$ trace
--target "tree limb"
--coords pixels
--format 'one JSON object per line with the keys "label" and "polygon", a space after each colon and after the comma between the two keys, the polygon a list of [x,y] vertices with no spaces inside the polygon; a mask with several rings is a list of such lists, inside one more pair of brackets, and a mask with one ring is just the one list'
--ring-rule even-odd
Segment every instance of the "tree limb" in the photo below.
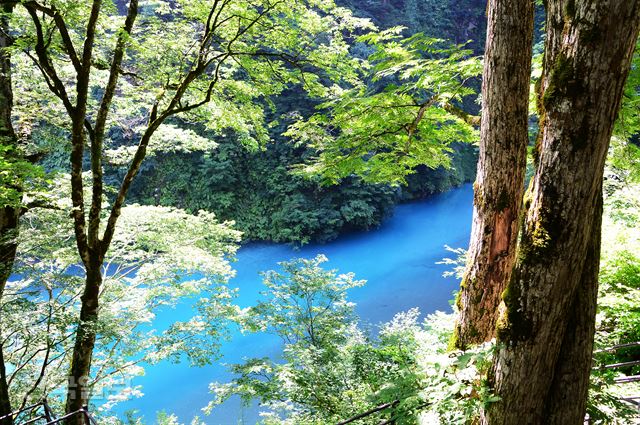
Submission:
{"label": "tree limb", "polygon": [[122,30],[118,35],[113,57],[110,68],[108,80],[96,117],[94,136],[91,140],[91,167],[93,180],[92,185],[92,201],[89,216],[89,227],[88,231],[89,245],[93,247],[97,244],[100,244],[99,234],[100,220],[100,214],[102,209],[103,187],[102,154],[102,150],[106,125],[109,109],[112,103],[115,92],[128,38],[131,33],[138,11],[138,0],[130,0],[127,16]]}
{"label": "tree limb", "polygon": [[62,16],[55,6],[47,7],[40,4],[35,1],[29,1],[24,3],[25,7],[40,11],[53,19],[57,29],[60,34],[66,51],[77,73],[80,72],[81,64],[76,52],[68,30],[68,28]]}
{"label": "tree limb", "polygon": [[443,103],[443,109],[451,114],[456,116],[464,121],[468,124],[475,127],[479,127],[481,122],[481,117],[479,116],[469,114],[466,112],[450,103]]}

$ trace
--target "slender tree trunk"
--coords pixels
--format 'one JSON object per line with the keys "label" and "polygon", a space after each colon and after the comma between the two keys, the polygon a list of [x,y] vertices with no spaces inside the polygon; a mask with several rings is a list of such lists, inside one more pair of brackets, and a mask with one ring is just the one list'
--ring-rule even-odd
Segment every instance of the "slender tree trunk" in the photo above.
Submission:
{"label": "slender tree trunk", "polygon": [[[17,150],[17,140],[11,120],[13,104],[13,97],[11,75],[11,60],[10,55],[6,48],[12,43],[8,35],[9,29],[8,16],[12,11],[14,5],[2,4],[0,11],[4,14],[0,19],[0,143]],[[17,238],[19,218],[19,205],[5,205],[0,208],[0,301],[1,301],[7,281],[12,271],[17,249]],[[11,406],[9,395],[8,380],[4,360],[2,344],[0,342],[0,417],[7,415],[11,412]],[[11,425],[14,421],[10,418],[0,421],[0,425]],[[8,153],[15,156],[16,151]],[[2,313],[0,310],[0,324],[2,321],[1,317]]]}
{"label": "slender tree trunk", "polygon": [[[11,74],[11,62],[10,53],[5,49],[11,45],[11,41],[8,35],[8,21],[7,14],[12,13],[13,5],[2,4],[0,10],[4,15],[0,21],[0,143],[13,149],[9,153],[10,157],[16,157],[17,139],[12,123],[13,96]],[[17,248],[16,239],[18,227],[19,211],[19,206],[13,205],[3,205],[0,209],[0,297],[1,297],[8,278],[11,274]]]}
{"label": "slender tree trunk", "polygon": [[[10,414],[12,410],[8,392],[6,370],[3,353],[3,348],[0,344],[0,378],[2,381],[0,384],[0,417]],[[12,425],[14,420],[10,417],[0,421],[0,425]]]}
{"label": "slender tree trunk", "polygon": [[[90,28],[85,39],[82,69],[78,75],[77,94],[77,106],[72,116],[72,141],[73,149],[71,155],[72,200],[75,208],[74,225],[78,250],[86,269],[85,289],[81,299],[80,322],[77,329],[71,367],[68,380],[68,390],[65,410],[67,414],[75,412],[84,407],[88,408],[91,389],[89,385],[91,364],[97,333],[100,288],[102,283],[102,269],[105,255],[110,245],[117,217],[110,218],[104,237],[100,239],[100,231],[103,191],[102,148],[106,127],[108,114],[116,89],[128,37],[131,33],[138,11],[138,0],[130,0],[122,32],[117,40],[113,55],[107,84],[97,112],[94,129],[90,134],[90,151],[92,178],[92,196],[88,225],[86,225],[82,176],[83,166],[83,150],[86,138],[85,126],[92,53],[95,30],[101,7],[102,0],[94,0],[88,26]],[[85,415],[77,414],[66,421],[67,425],[85,425],[87,421]],[[115,203],[123,204],[126,193],[122,189]]]}
{"label": "slender tree trunk", "polygon": [[[76,333],[76,338],[72,358],[71,369],[69,374],[66,407],[66,413],[74,412],[84,407],[88,406],[90,393],[89,378],[93,352],[97,334],[97,325],[99,305],[99,293],[102,280],[101,266],[102,262],[94,260],[87,269],[87,274],[84,293],[81,298],[82,303],[79,323]],[[68,419],[65,423],[69,425],[86,425],[86,419],[83,415],[79,414]]]}
{"label": "slender tree trunk", "polygon": [[504,302],[497,332],[499,346],[489,378],[502,401],[490,405],[482,421],[488,424],[583,424],[595,314],[595,296],[597,289],[597,263],[602,205],[602,178],[606,156],[640,24],[640,0],[575,1],[548,0],[544,68],[540,89],[541,132],[536,173],[526,200],[527,211],[512,277],[503,295]]}
{"label": "slender tree trunk", "polygon": [[473,225],[469,253],[469,262],[461,286],[458,302],[460,317],[454,342],[457,347],[463,348],[467,345],[487,341],[494,337],[500,297],[509,280],[514,261],[518,231],[518,221],[523,197],[528,139],[528,101],[529,97],[534,11],[533,0],[490,0],[488,6],[488,22],[482,92],[482,111],[480,153],[475,188]]}

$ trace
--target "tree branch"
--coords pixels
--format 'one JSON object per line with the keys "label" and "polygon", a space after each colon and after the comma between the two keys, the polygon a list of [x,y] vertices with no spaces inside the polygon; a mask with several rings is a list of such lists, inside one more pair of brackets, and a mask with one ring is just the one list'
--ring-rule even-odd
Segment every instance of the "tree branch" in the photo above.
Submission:
{"label": "tree branch", "polygon": [[475,127],[479,127],[481,122],[481,117],[479,116],[469,114],[461,109],[447,102],[443,104],[443,109],[451,114],[456,116],[464,121],[468,124]]}
{"label": "tree branch", "polygon": [[42,23],[39,18],[35,8],[26,3],[25,7],[33,21],[36,31],[36,41],[35,50],[37,59],[27,52],[26,52],[41,72],[47,84],[52,92],[62,101],[65,108],[69,114],[74,113],[74,108],[66,91],[64,84],[58,75],[47,51],[44,39],[44,34],[42,28]]}
{"label": "tree branch", "polygon": [[35,1],[29,1],[24,3],[25,7],[34,9],[42,12],[53,19],[57,29],[60,34],[67,53],[77,73],[80,72],[81,64],[76,52],[68,30],[68,28],[62,16],[55,6],[47,7],[40,4]]}
{"label": "tree branch", "polygon": [[118,35],[110,68],[108,80],[96,117],[94,135],[91,140],[92,199],[91,209],[89,215],[89,227],[88,231],[89,245],[93,247],[100,243],[99,235],[100,217],[102,208],[103,188],[102,151],[107,118],[115,92],[128,38],[131,33],[138,11],[138,0],[130,0],[127,16],[122,30]]}

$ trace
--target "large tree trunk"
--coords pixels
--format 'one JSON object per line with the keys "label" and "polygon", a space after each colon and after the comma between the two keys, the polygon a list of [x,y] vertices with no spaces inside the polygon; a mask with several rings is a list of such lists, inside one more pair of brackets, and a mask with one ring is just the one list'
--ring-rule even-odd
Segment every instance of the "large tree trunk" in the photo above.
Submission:
{"label": "large tree trunk", "polygon": [[640,0],[614,0],[591,2],[548,0],[544,68],[540,88],[541,130],[536,174],[526,201],[527,212],[512,278],[503,295],[503,313],[498,322],[498,348],[490,379],[501,400],[491,405],[482,421],[489,424],[583,424],[595,314],[599,243],[603,170],[610,139],[637,36],[640,19]]}
{"label": "large tree trunk", "polygon": [[475,190],[473,224],[468,266],[462,281],[458,302],[460,318],[456,331],[455,345],[460,348],[492,339],[495,335],[495,327],[500,296],[509,280],[514,261],[515,249],[518,233],[518,221],[523,197],[528,139],[528,101],[529,97],[534,11],[534,3],[530,0],[490,0],[488,6],[488,23],[482,93],[482,112],[480,152]]}
{"label": "large tree trunk", "polygon": [[[76,332],[76,338],[72,358],[71,368],[68,379],[68,388],[65,413],[75,412],[84,407],[88,407],[91,389],[89,385],[90,381],[90,370],[93,352],[97,334],[97,324],[99,308],[99,293],[102,280],[101,266],[103,258],[94,255],[92,264],[87,268],[86,275],[85,289],[81,299],[80,323]],[[78,414],[66,420],[66,425],[80,425],[89,424],[84,415]]]}
{"label": "large tree trunk", "polygon": [[555,369],[552,385],[547,396],[545,418],[548,425],[578,424],[584,422],[592,362],[592,357],[595,329],[595,317],[596,313],[600,259],[602,204],[602,194],[599,194],[594,220],[581,277],[570,311],[564,338]]}
{"label": "large tree trunk", "polygon": [[[0,144],[11,147],[14,151],[10,151],[8,155],[16,155],[17,141],[11,119],[13,103],[13,97],[11,77],[11,61],[10,54],[6,49],[11,43],[9,36],[8,14],[12,13],[13,5],[3,4],[0,10],[4,15],[0,19]],[[2,297],[7,281],[11,274],[17,250],[17,238],[19,218],[19,205],[2,205],[0,209],[0,301]],[[8,380],[2,352],[3,348],[0,342],[0,417],[7,415],[11,412],[11,405],[9,397]],[[0,425],[10,425],[14,422],[10,419],[0,420]]]}
{"label": "large tree trunk", "polygon": [[[13,97],[11,75],[11,62],[10,53],[5,49],[11,45],[11,41],[8,36],[8,21],[7,14],[11,13],[14,6],[3,4],[0,10],[3,14],[0,24],[0,144],[12,148],[8,153],[9,159],[17,158],[17,138],[11,121],[13,105]],[[0,209],[0,297],[1,297],[8,278],[11,274],[17,248],[16,239],[18,227],[19,211],[19,205],[3,205]]]}

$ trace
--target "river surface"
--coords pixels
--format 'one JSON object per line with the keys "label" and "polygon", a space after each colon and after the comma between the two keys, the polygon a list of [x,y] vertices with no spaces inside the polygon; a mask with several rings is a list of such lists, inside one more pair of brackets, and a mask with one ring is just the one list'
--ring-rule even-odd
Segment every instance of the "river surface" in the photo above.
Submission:
{"label": "river surface", "polygon": [[[255,304],[263,287],[259,272],[278,268],[276,263],[298,257],[311,258],[322,252],[330,260],[323,266],[343,272],[355,272],[356,278],[368,280],[365,286],[351,290],[349,299],[357,304],[356,311],[364,323],[377,324],[391,319],[395,313],[418,306],[424,315],[438,310],[449,311],[453,291],[457,289],[457,281],[441,276],[450,266],[437,264],[442,258],[452,256],[443,246],[468,247],[472,214],[472,186],[468,184],[443,194],[436,195],[422,201],[397,206],[394,215],[378,229],[346,235],[328,244],[312,244],[299,249],[280,244],[253,243],[242,247],[233,266],[238,273],[229,284],[239,288],[238,304],[243,307]],[[214,409],[211,415],[205,417],[200,410],[212,399],[207,387],[212,381],[227,382],[232,378],[222,363],[240,363],[243,358],[271,356],[277,357],[280,350],[280,340],[276,337],[264,334],[243,335],[234,331],[231,340],[222,347],[223,357],[215,365],[192,369],[186,364],[173,364],[166,362],[147,367],[146,376],[134,379],[134,385],[141,385],[144,396],[122,404],[117,410],[137,410],[147,424],[155,424],[156,412],[162,410],[177,415],[181,423],[189,424],[194,415],[198,415],[208,425],[254,424],[258,418],[257,406],[243,408],[238,400],[233,399]],[[184,319],[189,306],[161,313],[160,321],[170,321],[174,318]]]}

